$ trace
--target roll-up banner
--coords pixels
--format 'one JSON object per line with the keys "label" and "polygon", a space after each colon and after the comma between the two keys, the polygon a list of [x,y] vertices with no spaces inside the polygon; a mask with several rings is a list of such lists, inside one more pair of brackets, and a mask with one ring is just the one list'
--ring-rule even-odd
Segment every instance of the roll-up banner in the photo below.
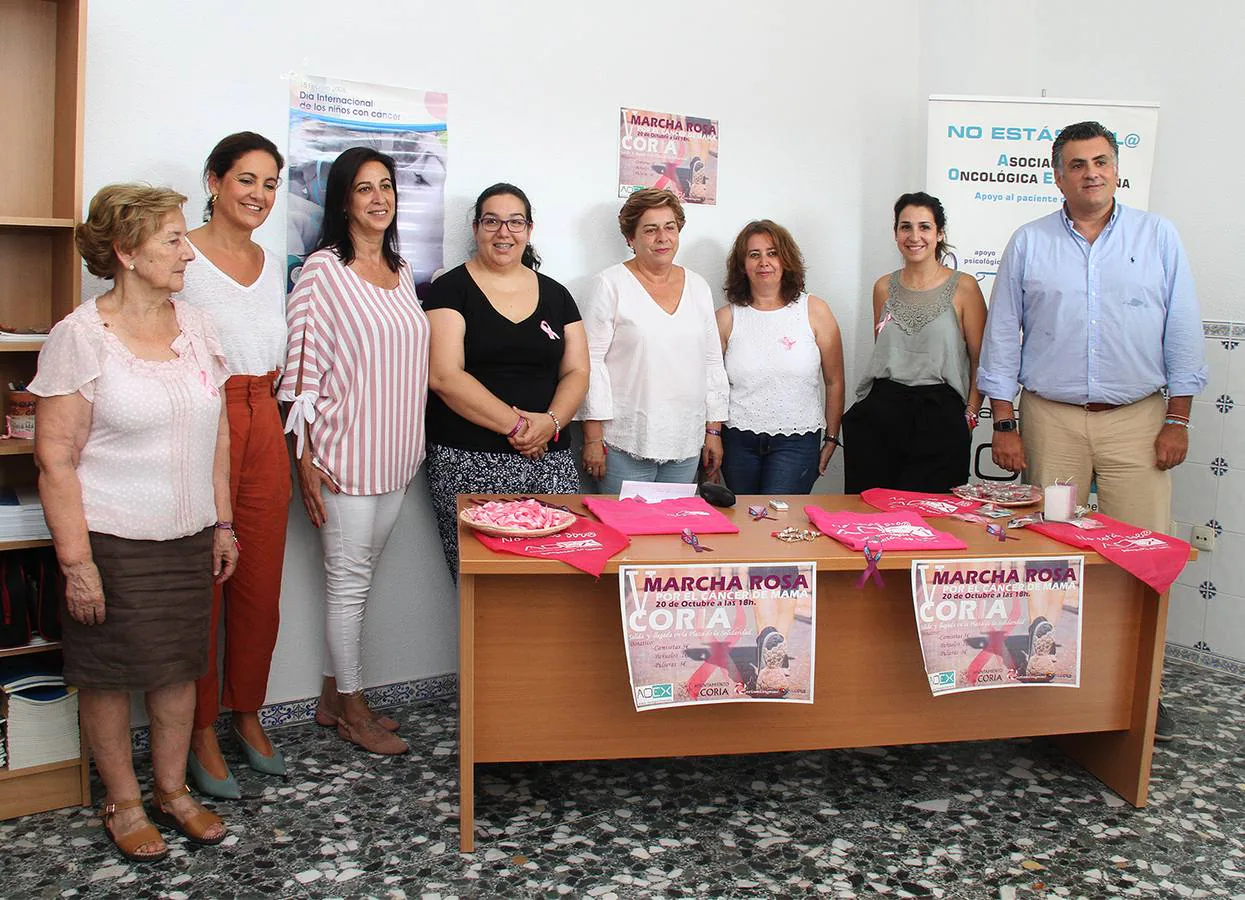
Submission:
{"label": "roll-up banner", "polygon": [[[1008,241],[1018,226],[1058,210],[1063,199],[1056,185],[1050,160],[1052,144],[1064,126],[1093,119],[1115,133],[1119,146],[1119,180],[1116,199],[1139,210],[1148,208],[1158,117],[1158,103],[1036,98],[930,95],[929,102],[926,191],[940,199],[947,214],[947,237],[952,246],[946,265],[975,276],[988,302],[995,274]],[[973,437],[971,480],[1013,480],[1016,476],[993,465],[990,452],[992,426],[987,405]]]}

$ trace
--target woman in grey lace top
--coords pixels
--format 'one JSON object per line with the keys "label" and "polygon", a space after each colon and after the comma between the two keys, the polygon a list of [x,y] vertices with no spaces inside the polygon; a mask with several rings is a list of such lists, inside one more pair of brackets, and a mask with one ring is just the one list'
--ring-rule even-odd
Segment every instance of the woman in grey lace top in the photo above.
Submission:
{"label": "woman in grey lace top", "polygon": [[986,316],[985,298],[974,279],[944,266],[946,215],[939,200],[923,192],[903,194],[894,205],[894,236],[905,263],[902,268],[878,279],[873,288],[875,347],[853,406],[843,417],[843,447],[845,458],[845,492],[854,494],[875,487],[942,493],[968,480],[971,433],[982,400],[974,382]]}

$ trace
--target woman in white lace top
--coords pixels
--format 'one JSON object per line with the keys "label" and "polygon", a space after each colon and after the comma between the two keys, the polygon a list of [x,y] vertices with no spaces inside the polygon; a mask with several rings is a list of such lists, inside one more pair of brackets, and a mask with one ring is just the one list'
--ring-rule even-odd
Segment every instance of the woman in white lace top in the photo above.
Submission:
{"label": "woman in white lace top", "polygon": [[729,488],[743,494],[808,494],[819,475],[823,474],[839,442],[837,434],[844,403],[844,368],[840,331],[827,302],[805,292],[805,268],[801,252],[787,229],[767,219],[750,222],[738,235],[728,259],[725,289],[729,303],[717,311],[717,324],[730,386],[729,416],[723,431],[723,474]]}

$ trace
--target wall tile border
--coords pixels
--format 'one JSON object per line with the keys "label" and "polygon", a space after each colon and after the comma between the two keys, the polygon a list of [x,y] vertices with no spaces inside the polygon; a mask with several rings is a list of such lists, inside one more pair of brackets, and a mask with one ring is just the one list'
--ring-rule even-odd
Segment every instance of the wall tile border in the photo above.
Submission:
{"label": "wall tile border", "polygon": [[[399,706],[420,701],[438,699],[449,701],[458,698],[458,673],[448,673],[411,681],[401,682],[365,689],[364,693],[369,706],[375,709]],[[266,729],[309,722],[314,718],[318,696],[304,699],[271,704],[260,709],[260,724]],[[132,730],[132,746],[135,752],[145,753],[150,751],[150,737],[148,726],[141,726]],[[225,739],[230,729],[231,719],[228,713],[223,713],[213,725],[219,739]]]}
{"label": "wall tile border", "polygon": [[1204,668],[1226,673],[1245,680],[1245,661],[1243,661],[1170,642],[1166,642],[1165,647],[1165,654],[1167,658],[1180,660]]}
{"label": "wall tile border", "polygon": [[1216,320],[1203,321],[1204,337],[1210,339],[1245,339],[1245,323]]}

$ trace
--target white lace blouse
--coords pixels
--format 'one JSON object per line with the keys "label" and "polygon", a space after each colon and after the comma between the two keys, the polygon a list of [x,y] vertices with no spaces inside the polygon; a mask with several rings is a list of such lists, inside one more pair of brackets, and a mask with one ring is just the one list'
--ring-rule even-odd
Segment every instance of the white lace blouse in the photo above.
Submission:
{"label": "white lace blouse", "polygon": [[683,460],[698,454],[703,445],[705,423],[727,418],[729,390],[715,321],[712,294],[705,279],[686,268],[683,294],[673,314],[664,312],[625,265],[617,263],[598,274],[580,308],[587,334],[591,367],[588,393],[577,417],[582,420],[602,420],[606,445],[640,458],[659,461]]}

